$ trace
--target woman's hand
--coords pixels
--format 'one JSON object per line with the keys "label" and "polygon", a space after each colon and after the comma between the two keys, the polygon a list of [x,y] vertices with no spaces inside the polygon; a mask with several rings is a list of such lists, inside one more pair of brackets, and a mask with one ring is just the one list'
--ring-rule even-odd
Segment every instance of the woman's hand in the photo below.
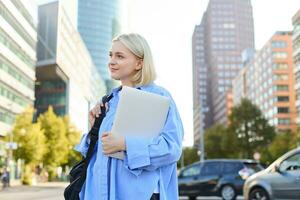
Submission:
{"label": "woman's hand", "polygon": [[[89,127],[91,128],[93,125],[95,121],[95,119],[97,116],[98,118],[101,113],[101,109],[100,106],[103,106],[103,103],[99,104],[101,103],[97,103],[89,112]],[[106,111],[108,107],[108,103],[105,104],[106,109]]]}
{"label": "woman's hand", "polygon": [[121,151],[125,151],[126,149],[125,138],[121,136],[115,137],[112,133],[104,132],[101,138],[102,144],[102,150],[105,155],[115,153]]}

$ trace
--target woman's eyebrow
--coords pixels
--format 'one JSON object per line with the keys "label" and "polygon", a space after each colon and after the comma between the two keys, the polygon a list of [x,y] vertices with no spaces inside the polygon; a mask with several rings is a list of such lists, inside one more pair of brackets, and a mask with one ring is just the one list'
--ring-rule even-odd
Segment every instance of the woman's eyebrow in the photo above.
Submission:
{"label": "woman's eyebrow", "polygon": [[109,51],[109,55],[115,54],[116,55],[126,55],[122,52],[115,52]]}
{"label": "woman's eyebrow", "polygon": [[115,52],[115,54],[125,54],[122,52]]}

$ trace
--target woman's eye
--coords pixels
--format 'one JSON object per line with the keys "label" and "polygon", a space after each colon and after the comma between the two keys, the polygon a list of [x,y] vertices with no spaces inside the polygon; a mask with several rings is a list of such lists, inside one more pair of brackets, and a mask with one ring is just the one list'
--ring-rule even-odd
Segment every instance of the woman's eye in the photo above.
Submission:
{"label": "woman's eye", "polygon": [[125,58],[123,56],[119,55],[116,57],[121,58]]}

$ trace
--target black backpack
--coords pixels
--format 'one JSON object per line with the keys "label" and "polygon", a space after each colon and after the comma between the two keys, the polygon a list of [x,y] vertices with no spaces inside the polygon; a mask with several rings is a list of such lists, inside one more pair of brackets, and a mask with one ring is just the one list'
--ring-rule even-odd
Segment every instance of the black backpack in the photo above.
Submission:
{"label": "black backpack", "polygon": [[79,200],[79,194],[84,183],[85,183],[87,170],[91,157],[92,157],[95,145],[98,139],[98,134],[100,126],[103,120],[106,115],[106,111],[105,104],[106,103],[112,98],[112,94],[110,95],[106,95],[102,98],[102,102],[104,106],[101,106],[101,113],[98,118],[96,118],[93,126],[89,132],[88,135],[90,139],[90,142],[86,157],[72,168],[69,174],[70,180],[70,184],[65,188],[64,192],[64,196],[65,200]]}

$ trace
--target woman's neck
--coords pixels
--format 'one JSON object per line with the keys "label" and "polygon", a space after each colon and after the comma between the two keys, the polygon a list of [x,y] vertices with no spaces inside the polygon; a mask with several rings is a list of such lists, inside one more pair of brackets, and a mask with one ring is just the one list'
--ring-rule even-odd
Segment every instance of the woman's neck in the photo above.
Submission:
{"label": "woman's neck", "polygon": [[121,81],[121,85],[123,86],[134,87],[134,83],[129,81]]}

